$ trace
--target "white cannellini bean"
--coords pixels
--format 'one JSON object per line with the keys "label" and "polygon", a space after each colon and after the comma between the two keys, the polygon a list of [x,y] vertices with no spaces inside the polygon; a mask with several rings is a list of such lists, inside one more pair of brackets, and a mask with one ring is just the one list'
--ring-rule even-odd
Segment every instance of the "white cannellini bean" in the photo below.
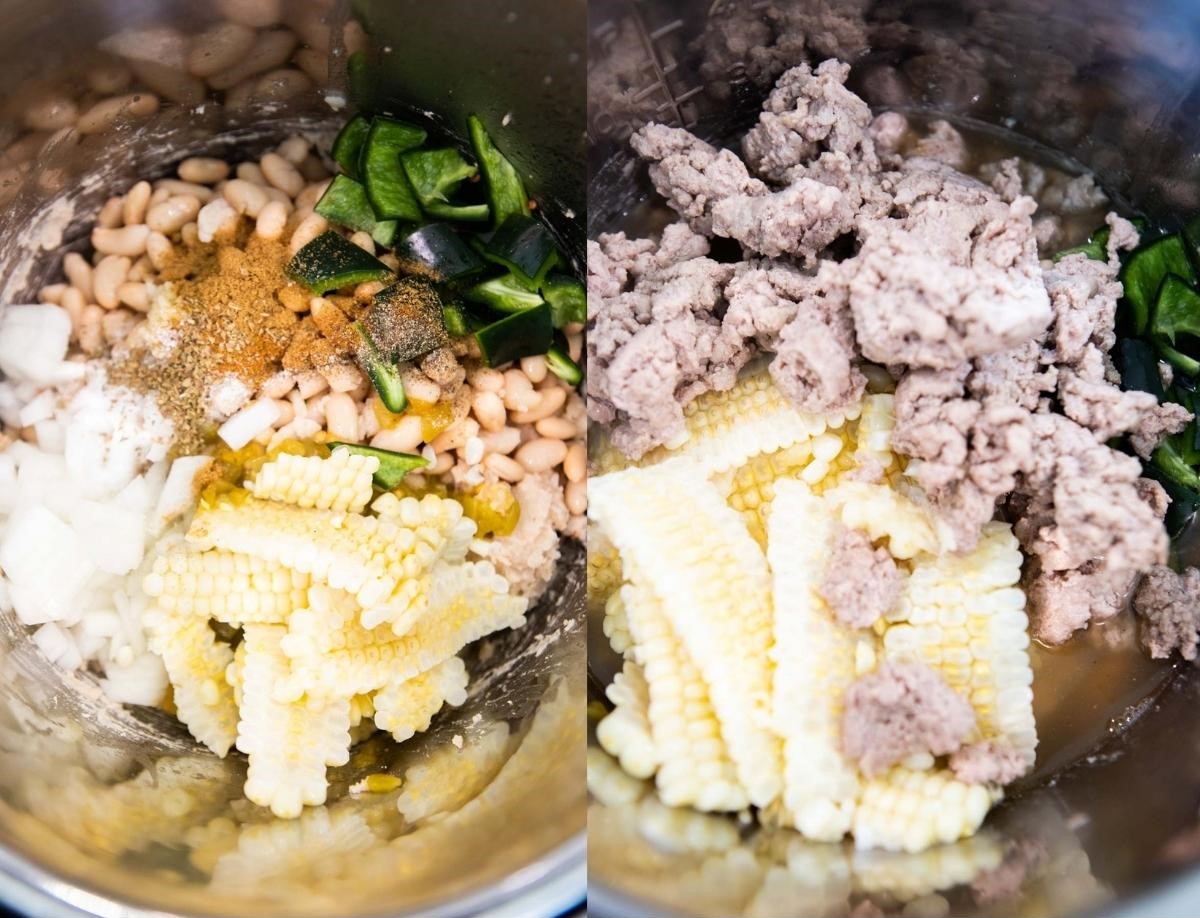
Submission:
{"label": "white cannellini bean", "polygon": [[487,431],[499,431],[505,426],[507,418],[506,412],[502,399],[493,391],[484,390],[476,392],[472,402],[472,410],[480,425]]}
{"label": "white cannellini bean", "polygon": [[193,196],[176,196],[151,208],[146,215],[146,224],[151,230],[168,236],[181,229],[183,225],[196,219],[201,207],[201,202]]}
{"label": "white cannellini bean", "polygon": [[484,443],[485,449],[488,453],[498,453],[506,455],[513,452],[521,443],[521,431],[512,427],[506,427],[500,431],[490,432],[482,432],[479,436]]}
{"label": "white cannellini bean", "polygon": [[239,213],[243,213],[255,218],[270,199],[262,187],[251,182],[240,179],[235,179],[226,183],[222,190],[222,194],[226,201]]}
{"label": "white cannellini bean", "polygon": [[186,61],[189,72],[198,77],[207,77],[234,66],[248,54],[255,44],[256,33],[253,28],[234,22],[222,22],[202,31],[193,38],[191,48]]}
{"label": "white cannellini bean", "polygon": [[229,89],[249,78],[284,65],[296,48],[297,40],[294,34],[286,28],[258,33],[253,46],[238,62],[226,69],[212,75],[207,80],[214,89],[222,90]]}
{"label": "white cannellini bean", "polygon": [[260,167],[266,180],[273,186],[284,192],[291,198],[297,197],[304,188],[306,183],[293,164],[278,153],[271,152],[264,155],[260,161]]}
{"label": "white cannellini bean", "polygon": [[216,195],[213,189],[203,184],[196,183],[174,179],[163,179],[155,183],[155,191],[165,193],[157,199],[152,199],[152,203],[160,203],[172,196],[179,195],[188,195],[196,198],[203,204],[213,199]]}
{"label": "white cannellini bean", "polygon": [[143,224],[119,228],[108,228],[98,227],[92,231],[91,240],[94,250],[103,255],[116,255],[136,258],[145,252],[147,239],[151,229]]}
{"label": "white cannellini bean", "polygon": [[92,285],[93,268],[83,256],[76,252],[70,252],[63,257],[63,270],[71,285],[80,291],[86,301],[90,302],[93,298]]}
{"label": "white cannellini bean", "polygon": [[299,394],[306,401],[316,395],[325,391],[328,387],[328,382],[319,372],[309,370],[299,374],[296,378],[296,383]]}
{"label": "white cannellini bean", "polygon": [[584,480],[586,476],[586,446],[580,442],[573,442],[568,448],[567,454],[563,462],[563,473],[569,482],[579,482]]}
{"label": "white cannellini bean", "polygon": [[132,75],[126,64],[114,59],[102,59],[90,67],[84,75],[86,83],[91,90],[101,95],[108,96],[121,91],[128,86],[132,79]]}
{"label": "white cannellini bean", "polygon": [[252,98],[259,102],[281,102],[312,90],[313,82],[304,71],[293,67],[287,67],[272,70],[257,79],[253,91]]}
{"label": "white cannellini bean", "polygon": [[541,390],[537,402],[526,410],[513,413],[511,419],[513,423],[522,424],[532,423],[552,415],[559,411],[566,402],[567,394],[563,388],[555,386]]}
{"label": "white cannellini bean", "polygon": [[462,456],[464,461],[469,465],[478,465],[484,457],[485,453],[485,449],[483,441],[477,436],[471,436],[466,442],[462,450]]}
{"label": "white cannellini bean", "polygon": [[541,355],[525,356],[520,359],[519,364],[521,370],[531,383],[536,385],[544,380],[547,375],[548,369],[545,357]]}
{"label": "white cannellini bean", "polygon": [[580,481],[569,481],[566,485],[564,491],[564,501],[571,514],[577,516],[586,512],[587,506],[586,482]]}
{"label": "white cannellini bean", "polygon": [[177,168],[177,174],[182,181],[201,185],[212,185],[228,177],[230,170],[229,164],[221,159],[209,157],[191,157],[182,161]]}
{"label": "white cannellini bean", "polygon": [[160,233],[151,233],[147,238],[146,253],[153,267],[157,270],[163,270],[170,260],[173,254],[173,245],[167,237]]}
{"label": "white cannellini bean", "polygon": [[369,254],[375,255],[375,246],[374,241],[370,234],[364,231],[357,231],[350,236],[351,242]]}
{"label": "white cannellini bean", "polygon": [[475,438],[480,431],[479,424],[471,418],[466,418],[452,425],[436,437],[430,445],[440,454],[456,450],[464,446],[469,439]]}
{"label": "white cannellini bean", "polygon": [[64,294],[69,288],[68,284],[60,283],[45,286],[40,289],[38,297],[41,303],[48,303],[60,305]]}
{"label": "white cannellini bean", "polygon": [[281,370],[265,381],[260,388],[259,395],[266,398],[281,399],[288,395],[295,386],[296,378],[290,371]]}
{"label": "white cannellini bean", "polygon": [[298,210],[311,210],[324,194],[330,184],[330,180],[325,180],[307,186],[295,199],[295,205]]}
{"label": "white cannellini bean", "polygon": [[216,0],[216,8],[224,18],[254,28],[265,28],[276,24],[281,20],[283,0]]}
{"label": "white cannellini bean", "polygon": [[337,393],[351,393],[358,388],[364,379],[363,374],[354,366],[350,364],[336,364],[320,372],[329,385],[330,391]]}
{"label": "white cannellini bean", "polygon": [[573,439],[576,434],[576,424],[562,417],[552,416],[538,420],[535,424],[535,430],[539,435],[556,439],[565,440]]}
{"label": "white cannellini bean", "polygon": [[118,308],[106,313],[102,318],[101,322],[104,339],[110,346],[114,346],[122,342],[139,320],[137,316],[127,310]]}
{"label": "white cannellini bean", "polygon": [[518,412],[526,412],[533,408],[541,400],[541,395],[535,391],[527,377],[518,369],[513,368],[504,373],[505,386],[503,399],[506,407],[511,411]]}
{"label": "white cannellini bean", "polygon": [[331,393],[325,403],[325,414],[326,428],[331,436],[338,440],[354,443],[359,440],[358,407],[352,398],[344,393]]}
{"label": "white cannellini bean", "polygon": [[370,403],[362,404],[360,412],[360,433],[363,439],[369,440],[375,436],[381,428],[377,417]]}
{"label": "white cannellini bean", "polygon": [[119,195],[109,198],[100,209],[97,215],[97,226],[104,228],[116,228],[122,226],[123,200]]}
{"label": "white cannellini bean", "polygon": [[60,305],[67,312],[71,319],[73,332],[77,338],[80,322],[84,311],[88,304],[78,289],[70,286],[64,291]]}
{"label": "white cannellini bean", "polygon": [[582,334],[567,334],[568,348],[569,356],[574,362],[579,362],[582,356],[583,340]]}
{"label": "white cannellini bean", "polygon": [[238,211],[223,197],[217,197],[210,201],[200,208],[196,216],[196,227],[198,240],[205,243],[212,242],[215,237],[224,230],[234,227],[239,217]]}
{"label": "white cannellini bean", "polygon": [[289,212],[294,208],[291,198],[284,192],[279,189],[272,186],[265,186],[264,189],[268,196],[269,202],[277,202],[283,204]]}
{"label": "white cannellini bean", "polygon": [[102,348],[103,342],[103,328],[102,323],[105,310],[97,305],[87,305],[81,315],[77,335],[80,347],[85,354],[92,355],[98,354]]}
{"label": "white cannellini bean", "polygon": [[128,281],[117,287],[117,297],[120,303],[126,305],[139,312],[145,313],[149,310],[150,300],[147,288],[144,282]]}
{"label": "white cannellini bean", "polygon": [[77,105],[69,97],[55,93],[41,93],[27,103],[23,116],[24,125],[34,131],[55,131],[74,124],[79,114]]}
{"label": "white cannellini bean", "polygon": [[164,202],[170,199],[172,192],[168,189],[162,186],[160,181],[152,194],[148,202],[148,206],[152,207],[156,205]]}
{"label": "white cannellini bean", "polygon": [[236,177],[241,180],[250,182],[264,187],[268,184],[260,168],[257,164],[250,162],[239,163],[236,169]]}
{"label": "white cannellini bean", "polygon": [[410,415],[404,417],[393,427],[380,430],[371,440],[371,445],[378,448],[401,452],[412,452],[423,442],[423,435],[420,417]]}
{"label": "white cannellini bean", "polygon": [[143,255],[134,261],[127,278],[128,281],[143,281],[150,277],[154,272],[153,266],[149,259],[148,255]]}
{"label": "white cannellini bean", "polygon": [[107,309],[115,308],[119,303],[117,291],[126,278],[131,265],[131,258],[121,255],[108,255],[101,260],[94,270],[93,277],[93,294],[97,303]]}
{"label": "white cannellini bean", "polygon": [[515,455],[516,460],[530,473],[536,473],[550,470],[562,462],[566,458],[567,446],[562,441],[545,438],[535,438],[525,443],[518,448]]}
{"label": "white cannellini bean", "polygon": [[152,114],[158,110],[159,100],[155,94],[143,92],[109,98],[98,102],[81,115],[75,129],[84,135],[98,133],[108,130],[119,117],[139,117]]}
{"label": "white cannellini bean", "polygon": [[408,367],[401,371],[402,379],[405,390],[410,399],[427,403],[435,403],[441,399],[441,388],[415,367]]}
{"label": "white cannellini bean", "polygon": [[491,471],[503,480],[513,483],[521,481],[525,475],[525,471],[521,464],[508,456],[500,453],[490,453],[483,460],[484,467]]}
{"label": "white cannellini bean", "polygon": [[145,181],[140,181],[130,188],[124,197],[123,204],[122,218],[125,225],[139,224],[145,222],[150,197],[153,190],[149,182]]}
{"label": "white cannellini bean", "polygon": [[240,449],[264,431],[273,427],[278,417],[279,408],[275,401],[268,399],[258,399],[235,413],[218,428],[218,436],[232,449]]}
{"label": "white cannellini bean", "polygon": [[455,464],[454,456],[450,453],[442,453],[437,456],[435,461],[428,468],[428,473],[435,475],[442,475],[449,471]]}
{"label": "white cannellini bean", "polygon": [[285,229],[288,216],[288,207],[279,201],[271,201],[262,208],[256,221],[255,232],[259,237],[271,241],[279,240]]}
{"label": "white cannellini bean", "polygon": [[130,65],[141,82],[158,94],[168,100],[183,105],[195,105],[203,100],[207,90],[203,81],[182,70],[151,61],[131,61]]}
{"label": "white cannellini bean", "polygon": [[310,142],[302,136],[296,135],[291,135],[279,144],[276,152],[291,165],[298,166],[307,157],[311,147]]}
{"label": "white cannellini bean", "polygon": [[320,215],[314,213],[308,215],[298,224],[289,241],[289,254],[293,255],[310,242],[328,229],[328,221]]}

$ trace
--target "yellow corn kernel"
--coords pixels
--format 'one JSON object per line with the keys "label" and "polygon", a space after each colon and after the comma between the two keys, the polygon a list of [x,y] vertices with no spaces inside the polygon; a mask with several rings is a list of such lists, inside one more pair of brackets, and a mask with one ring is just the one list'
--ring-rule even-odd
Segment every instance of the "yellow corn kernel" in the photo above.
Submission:
{"label": "yellow corn kernel", "polygon": [[329,458],[311,457],[283,454],[261,466],[252,479],[247,481],[245,487],[258,499],[278,501],[300,507],[359,513],[368,505],[373,495],[372,479],[379,466],[379,459],[337,448]]}
{"label": "yellow corn kernel", "polygon": [[981,785],[970,785],[956,780],[948,770],[912,771],[898,766],[879,778],[865,780],[855,814],[853,828],[856,849],[880,849],[917,853],[938,844],[946,844],[971,835],[977,830],[989,810],[1003,795],[999,789]]}
{"label": "yellow corn kernel", "polygon": [[173,545],[156,558],[150,572],[143,580],[143,589],[163,611],[213,619],[237,625],[247,622],[276,623],[285,621],[292,611],[305,605],[310,576],[277,563],[248,555],[220,551],[200,552],[189,550],[185,545]]}
{"label": "yellow corn kernel", "polygon": [[433,718],[444,704],[459,706],[466,700],[468,674],[463,659],[452,657],[416,677],[399,682],[391,682],[373,695],[374,719],[377,727],[390,733],[397,742],[402,742],[429,728]]}

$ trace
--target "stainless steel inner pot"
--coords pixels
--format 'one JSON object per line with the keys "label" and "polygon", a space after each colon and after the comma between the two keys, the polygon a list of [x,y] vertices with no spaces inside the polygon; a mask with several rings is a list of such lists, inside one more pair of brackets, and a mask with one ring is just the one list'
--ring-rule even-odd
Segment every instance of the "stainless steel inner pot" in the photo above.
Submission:
{"label": "stainless steel inner pot", "polygon": [[[852,87],[876,107],[943,113],[964,123],[1003,129],[1092,170],[1119,203],[1168,223],[1200,209],[1200,7],[1184,0],[1152,0],[1137,4],[1090,0],[594,0],[589,5],[588,112],[588,236],[623,228],[645,233],[657,219],[643,204],[652,194],[644,167],[633,159],[626,140],[633,129],[649,119],[686,127],[718,145],[728,144],[751,124],[774,77],[797,62],[837,57],[853,63]],[[1038,678],[1057,695],[1039,702],[1057,713],[1040,722],[1039,771],[992,814],[976,838],[919,856],[861,853],[761,835],[744,826],[732,835],[709,817],[668,825],[661,809],[593,802],[589,813],[589,908],[595,915],[734,914],[838,915],[869,893],[903,914],[1099,914],[1180,915],[1200,912],[1200,825],[1200,722],[1195,716],[1200,684],[1191,666],[1109,668],[1100,628],[1070,651],[1040,654]],[[615,664],[595,616],[589,640],[590,692],[598,703]]]}
{"label": "stainless steel inner pot", "polygon": [[[467,705],[439,716],[432,731],[399,748],[377,736],[356,748],[350,764],[333,772],[329,803],[293,821],[276,820],[241,798],[245,767],[237,753],[220,761],[195,744],[179,724],[159,711],[109,704],[86,674],[65,678],[36,655],[8,610],[0,610],[0,902],[29,914],[156,915],[556,915],[581,902],[584,893],[583,668],[583,553],[569,544],[552,587],[523,629],[485,641],[468,653],[473,689]],[[86,247],[86,225],[106,196],[141,178],[165,177],[183,156],[255,154],[297,129],[326,139],[347,114],[347,52],[362,49],[368,62],[367,94],[373,108],[423,120],[462,138],[467,114],[478,112],[517,164],[555,231],[576,259],[583,248],[584,2],[513,0],[502,5],[457,0],[338,3],[333,0],[96,0],[0,1],[0,75],[6,88],[0,111],[0,303],[27,302],[58,268],[63,247]],[[481,785],[473,802],[429,826],[409,832],[402,824],[390,795],[353,797],[347,789],[364,775],[383,771],[398,774],[488,730],[509,730],[512,755],[494,777],[452,771],[449,778]],[[215,94],[178,74],[180,39],[226,16],[250,24],[284,47],[280,57]],[[63,93],[85,110],[105,96],[139,92],[143,98],[102,131],[30,129],[28,109],[47,93]],[[152,116],[139,108],[149,91],[162,102]]]}

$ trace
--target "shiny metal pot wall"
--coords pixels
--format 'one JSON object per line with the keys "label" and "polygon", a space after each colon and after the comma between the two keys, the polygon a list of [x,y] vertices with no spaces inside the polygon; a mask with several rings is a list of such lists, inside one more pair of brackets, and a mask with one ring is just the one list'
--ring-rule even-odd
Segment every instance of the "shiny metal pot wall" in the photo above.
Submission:
{"label": "shiny metal pot wall", "polygon": [[[852,87],[875,106],[934,111],[1018,134],[1095,171],[1106,188],[1131,207],[1166,223],[1200,210],[1200,6],[1178,0],[1128,4],[1099,0],[594,0],[589,4],[588,109],[588,236],[656,221],[642,204],[653,193],[626,143],[631,130],[648,119],[686,127],[722,146],[750,126],[771,83],[787,66],[834,56],[853,63]],[[1194,713],[1200,685],[1191,668],[1175,673],[1138,661],[1115,675],[1091,636],[1073,649],[1041,654],[1051,690],[1038,702],[1057,711],[1052,727],[1043,722],[1038,774],[995,812],[977,837],[917,856],[857,851],[760,834],[718,818],[669,812],[652,800],[606,806],[593,802],[589,815],[589,908],[597,916],[665,914],[842,914],[865,895],[911,914],[1194,914],[1200,906],[1200,837],[1196,809],[1200,794],[1200,723]],[[615,668],[596,621],[588,658],[596,687],[605,684]]]}
{"label": "shiny metal pot wall", "polygon": [[[112,706],[86,675],[64,678],[37,656],[7,610],[0,615],[0,900],[32,914],[363,915],[556,914],[583,896],[583,553],[575,546],[566,553],[550,592],[520,631],[499,636],[469,657],[473,688],[470,700],[402,749],[377,737],[357,747],[349,765],[333,771],[330,803],[293,821],[276,820],[241,798],[244,764],[236,755],[220,761],[195,745],[177,723],[156,710]],[[0,115],[0,303],[25,301],[57,269],[62,247],[83,247],[87,219],[110,192],[121,191],[136,177],[162,178],[182,156],[256,154],[296,129],[328,138],[343,106],[347,50],[363,49],[371,66],[367,85],[376,107],[429,121],[461,137],[466,115],[475,110],[496,126],[511,111],[499,138],[529,178],[529,187],[570,250],[580,249],[582,207],[584,3],[511,0],[503,5],[402,0],[355,5],[370,34],[350,19],[348,5],[320,0],[218,0],[211,2],[4,0],[0,4],[0,77],[7,88]],[[351,796],[347,788],[365,775],[383,770],[400,774],[416,764],[445,793],[457,783],[471,803],[429,826],[405,827],[392,795]],[[256,44],[202,82],[179,73],[186,38],[225,15],[256,28]],[[493,764],[444,770],[447,757],[484,759]]]}

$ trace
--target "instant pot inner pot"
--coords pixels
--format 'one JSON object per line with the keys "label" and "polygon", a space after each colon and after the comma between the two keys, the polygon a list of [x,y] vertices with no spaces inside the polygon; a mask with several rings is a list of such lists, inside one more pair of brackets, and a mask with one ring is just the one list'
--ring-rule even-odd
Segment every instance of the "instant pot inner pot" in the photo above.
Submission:
{"label": "instant pot inner pot", "polygon": [[[731,146],[754,121],[774,78],[793,64],[836,57],[852,63],[851,87],[876,108],[944,115],[964,128],[1003,138],[1023,154],[1094,172],[1117,205],[1159,220],[1189,217],[1200,208],[1198,82],[1200,75],[1200,11],[1179,2],[1153,2],[1134,9],[1095,0],[1069,4],[1052,0],[794,0],[788,3],[600,0],[589,5],[589,237],[621,229],[644,236],[673,218],[652,201],[645,166],[632,157],[627,137],[650,119],[688,128],[718,146]],[[1200,690],[1194,671],[1107,652],[1101,628],[1060,649],[1033,652],[1040,743],[1037,770],[991,815],[977,837],[920,855],[853,852],[742,828],[731,837],[712,817],[699,817],[683,846],[658,832],[644,811],[593,802],[589,820],[590,907],[597,915],[750,913],[760,889],[795,914],[840,915],[849,896],[891,890],[898,910],[958,914],[1184,913],[1200,892],[1198,806],[1200,802],[1200,725],[1192,713]],[[590,690],[596,702],[620,665],[593,615],[589,631]],[[1183,559],[1196,563],[1190,537],[1179,546]]]}
{"label": "instant pot inner pot", "polygon": [[[476,914],[503,906],[528,914],[556,914],[583,896],[583,551],[570,542],[549,591],[520,630],[495,636],[466,653],[472,680],[468,703],[437,718],[433,729],[401,747],[378,735],[355,747],[350,764],[332,771],[329,802],[293,820],[278,820],[243,799],[244,759],[235,753],[221,761],[196,744],[179,723],[157,709],[114,706],[86,673],[65,677],[38,654],[7,607],[0,614],[0,900],[31,914],[423,914]],[[345,61],[349,50],[365,50],[370,104],[462,137],[468,112],[498,123],[506,111],[517,113],[506,141],[555,231],[574,253],[582,246],[581,156],[583,3],[561,3],[550,16],[522,1],[483,11],[466,2],[439,3],[437,18],[418,2],[358,3],[352,23],[348,4],[305,0],[227,0],[220,2],[31,3],[0,1],[0,67],[12,92],[0,108],[0,208],[0,289],[3,303],[31,302],[70,248],[85,248],[92,217],[108,195],[123,192],[135,179],[164,177],[188,154],[251,159],[295,131],[328,141],[346,114]],[[148,42],[206,27],[221,13],[293,38],[283,91],[208,94],[170,82],[153,54],[131,62],[94,50],[98,39],[138,30]],[[449,746],[507,732],[512,755],[469,806],[416,831],[404,825],[392,794],[350,794],[349,787],[366,775],[433,763]],[[132,92],[154,91],[161,99],[157,113],[118,120],[107,130],[87,134],[30,130],[24,109],[43,90],[61,91],[87,107],[103,95],[86,80],[87,68],[104,64],[133,70]],[[463,81],[470,69],[503,73],[503,79]],[[477,780],[450,770],[445,780]]]}

